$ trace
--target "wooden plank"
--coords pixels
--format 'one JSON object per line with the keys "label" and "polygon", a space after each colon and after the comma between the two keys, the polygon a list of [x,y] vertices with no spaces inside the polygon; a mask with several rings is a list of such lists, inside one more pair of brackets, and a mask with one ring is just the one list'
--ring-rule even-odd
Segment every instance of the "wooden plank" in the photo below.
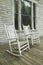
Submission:
{"label": "wooden plank", "polygon": [[19,54],[16,54],[8,50],[6,50],[8,53],[14,56],[23,56]]}

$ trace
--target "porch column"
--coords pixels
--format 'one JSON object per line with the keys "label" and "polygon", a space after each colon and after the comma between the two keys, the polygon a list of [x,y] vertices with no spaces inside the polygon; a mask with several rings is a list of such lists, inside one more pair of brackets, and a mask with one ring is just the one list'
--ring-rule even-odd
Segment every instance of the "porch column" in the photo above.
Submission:
{"label": "porch column", "polygon": [[20,31],[21,29],[21,0],[18,0],[18,27]]}
{"label": "porch column", "polygon": [[15,6],[14,1],[15,0],[12,0],[12,20],[14,28],[15,28],[15,9],[14,4]]}
{"label": "porch column", "polygon": [[34,25],[33,16],[33,1],[32,3],[31,14],[31,24],[32,22],[31,26],[32,24],[32,29],[34,29]]}

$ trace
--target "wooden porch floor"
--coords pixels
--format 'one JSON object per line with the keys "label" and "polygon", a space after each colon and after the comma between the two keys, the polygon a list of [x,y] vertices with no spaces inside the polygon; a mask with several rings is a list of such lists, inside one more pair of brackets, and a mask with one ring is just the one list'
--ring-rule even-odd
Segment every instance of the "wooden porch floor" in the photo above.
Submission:
{"label": "wooden porch floor", "polygon": [[0,65],[43,65],[43,38],[41,38],[41,43],[38,45],[34,45],[31,49],[24,52],[23,51],[23,56],[21,57],[16,57],[9,54],[5,52],[5,49],[9,48],[8,47],[8,45],[7,44],[3,45],[0,45]]}

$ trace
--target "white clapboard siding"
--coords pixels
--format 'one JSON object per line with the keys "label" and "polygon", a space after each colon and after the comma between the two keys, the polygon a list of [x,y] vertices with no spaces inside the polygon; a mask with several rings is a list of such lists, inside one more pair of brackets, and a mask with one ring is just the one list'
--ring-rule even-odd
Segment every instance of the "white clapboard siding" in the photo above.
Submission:
{"label": "white clapboard siding", "polygon": [[3,42],[4,43],[8,41],[7,38],[4,27],[4,25],[3,23],[2,25],[0,21],[0,43]]}
{"label": "white clapboard siding", "polygon": [[11,5],[12,7],[11,0],[0,0],[0,44],[2,42],[3,43],[8,42],[7,37],[4,26],[4,24],[13,24],[12,19],[12,9]]}
{"label": "white clapboard siding", "polygon": [[40,4],[38,5],[36,5],[36,17],[37,25],[36,25],[39,32],[40,36],[43,36],[43,0],[42,1],[40,0]]}

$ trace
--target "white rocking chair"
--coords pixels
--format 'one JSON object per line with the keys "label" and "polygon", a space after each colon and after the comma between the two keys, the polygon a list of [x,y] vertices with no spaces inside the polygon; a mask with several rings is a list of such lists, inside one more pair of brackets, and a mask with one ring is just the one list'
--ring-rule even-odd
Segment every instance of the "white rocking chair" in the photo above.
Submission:
{"label": "white rocking chair", "polygon": [[[13,25],[4,25],[5,26],[5,30],[6,30],[7,36],[9,41],[9,48],[10,50],[7,50],[8,53],[12,54],[12,55],[15,55],[15,56],[22,56],[22,54],[21,53],[28,48],[29,48],[29,44],[27,39],[23,39],[23,40],[21,40],[19,39],[19,35],[16,33],[16,31]],[[25,35],[24,35],[25,36]],[[25,37],[26,38],[26,37]],[[23,43],[23,44],[22,44]]]}
{"label": "white rocking chair", "polygon": [[28,36],[28,39],[31,38],[31,41],[32,45],[38,43],[40,43],[39,32],[38,34],[37,30],[30,30],[30,26],[29,25],[25,26],[23,25],[24,32],[27,38]]}
{"label": "white rocking chair", "polygon": [[32,41],[32,45],[35,44],[41,43],[40,42],[40,38],[38,30],[34,29],[35,30],[31,30],[31,35]]}

